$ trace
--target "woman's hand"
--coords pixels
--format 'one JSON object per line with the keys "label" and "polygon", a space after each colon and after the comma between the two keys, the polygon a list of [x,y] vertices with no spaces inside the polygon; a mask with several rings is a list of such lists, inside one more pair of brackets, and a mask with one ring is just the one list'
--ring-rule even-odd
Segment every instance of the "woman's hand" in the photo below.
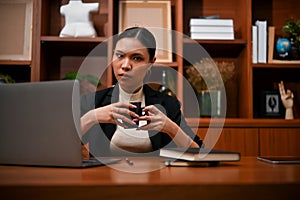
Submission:
{"label": "woman's hand", "polygon": [[129,103],[117,102],[119,103],[114,103],[106,106],[95,109],[95,113],[97,120],[98,123],[110,123],[119,125],[125,128],[127,128],[127,124],[135,125],[139,117],[137,114],[129,110],[131,108],[136,108],[136,106]]}
{"label": "woman's hand", "polygon": [[178,126],[172,121],[160,110],[155,106],[153,105],[151,105],[146,107],[142,110],[147,114],[138,118],[140,119],[138,120],[144,120],[149,122],[148,124],[140,127],[136,130],[150,130],[162,132],[166,133],[170,135],[173,131],[177,132]]}
{"label": "woman's hand", "polygon": [[136,121],[137,121],[139,116],[133,112],[128,109],[131,108],[135,108],[135,105],[134,105],[127,103],[117,102],[119,103],[114,103],[106,106],[97,108],[90,111],[81,117],[81,129],[83,134],[84,134],[94,125],[98,123],[110,123],[119,125],[125,128],[126,128],[130,125],[136,125]]}
{"label": "woman's hand", "polygon": [[191,148],[199,148],[198,144],[191,139],[177,124],[170,119],[160,110],[155,106],[151,105],[146,107],[142,110],[147,114],[144,116],[139,117],[139,120],[146,120],[151,123],[149,123],[146,125],[137,128],[137,130],[150,130],[162,132],[168,134],[176,144],[178,147]]}

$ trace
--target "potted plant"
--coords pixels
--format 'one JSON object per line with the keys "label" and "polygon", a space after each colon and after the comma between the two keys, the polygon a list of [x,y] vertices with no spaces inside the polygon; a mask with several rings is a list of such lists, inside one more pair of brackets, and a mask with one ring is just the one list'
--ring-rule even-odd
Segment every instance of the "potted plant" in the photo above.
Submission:
{"label": "potted plant", "polygon": [[300,21],[299,19],[296,23],[295,20],[292,18],[291,18],[285,21],[287,22],[285,24],[282,28],[282,30],[286,36],[290,40],[291,44],[291,55],[292,59],[299,59],[300,57],[299,53],[300,51]]}
{"label": "potted plant", "polygon": [[185,67],[186,76],[188,80],[194,89],[197,95],[200,108],[200,116],[220,116],[222,108],[221,107],[221,94],[222,96],[221,90],[225,83],[232,79],[235,73],[235,66],[233,62],[217,61],[212,60],[214,59],[209,58],[205,58],[189,66]]}
{"label": "potted plant", "polygon": [[15,83],[16,82],[10,75],[4,74],[0,74],[0,83]]}
{"label": "potted plant", "polygon": [[101,82],[98,78],[94,76],[89,74],[87,75],[80,75],[76,72],[68,72],[64,78],[64,80],[72,80],[76,79],[79,80],[81,88],[81,95],[88,94],[86,93],[94,92],[96,89],[97,88],[101,86]]}

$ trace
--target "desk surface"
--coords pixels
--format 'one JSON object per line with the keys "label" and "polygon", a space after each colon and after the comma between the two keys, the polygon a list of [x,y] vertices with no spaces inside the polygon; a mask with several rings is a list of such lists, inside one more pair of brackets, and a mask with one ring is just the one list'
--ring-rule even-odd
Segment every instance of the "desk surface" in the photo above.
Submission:
{"label": "desk surface", "polygon": [[106,199],[165,199],[196,199],[203,198],[236,199],[289,199],[296,196],[300,197],[300,164],[271,164],[259,161],[254,157],[242,157],[240,162],[225,162],[216,167],[164,167],[160,169],[145,173],[129,173],[124,171],[137,171],[153,165],[158,165],[162,166],[162,161],[154,158],[133,158],[134,165],[129,165],[123,159],[120,163],[109,166],[103,166],[83,169],[61,168],[33,167],[7,166],[0,166],[0,191],[1,197],[9,195],[10,199],[78,199],[92,199],[96,197]]}

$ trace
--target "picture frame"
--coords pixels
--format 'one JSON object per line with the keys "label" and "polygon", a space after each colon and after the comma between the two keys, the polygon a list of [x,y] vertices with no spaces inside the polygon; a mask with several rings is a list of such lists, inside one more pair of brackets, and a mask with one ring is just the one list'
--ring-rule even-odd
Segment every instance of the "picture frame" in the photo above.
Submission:
{"label": "picture frame", "polygon": [[261,92],[260,103],[260,117],[263,118],[284,118],[284,108],[282,104],[280,95],[279,91],[275,90],[265,90]]}
{"label": "picture frame", "polygon": [[2,47],[0,50],[0,60],[8,60],[27,61],[31,61],[32,37],[32,23],[33,1],[31,0],[2,0],[0,3],[0,11],[1,23],[0,21],[1,33],[0,42]]}
{"label": "picture frame", "polygon": [[127,28],[134,26],[144,27],[148,29],[155,37],[157,45],[156,61],[161,63],[172,62],[172,41],[171,9],[171,1],[143,1],[119,0],[119,32],[123,31]]}

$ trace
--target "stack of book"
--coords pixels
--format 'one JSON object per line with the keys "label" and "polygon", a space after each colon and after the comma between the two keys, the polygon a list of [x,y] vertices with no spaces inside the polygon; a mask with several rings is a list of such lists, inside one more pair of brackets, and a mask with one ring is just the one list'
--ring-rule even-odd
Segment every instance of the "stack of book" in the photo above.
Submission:
{"label": "stack of book", "polygon": [[211,19],[195,18],[191,18],[190,21],[190,33],[191,39],[195,39],[214,40],[233,40],[234,38],[234,32],[233,19]]}
{"label": "stack of book", "polygon": [[267,63],[267,21],[263,20],[262,21],[258,20],[254,23],[256,24],[252,26],[252,62],[255,63]]}

